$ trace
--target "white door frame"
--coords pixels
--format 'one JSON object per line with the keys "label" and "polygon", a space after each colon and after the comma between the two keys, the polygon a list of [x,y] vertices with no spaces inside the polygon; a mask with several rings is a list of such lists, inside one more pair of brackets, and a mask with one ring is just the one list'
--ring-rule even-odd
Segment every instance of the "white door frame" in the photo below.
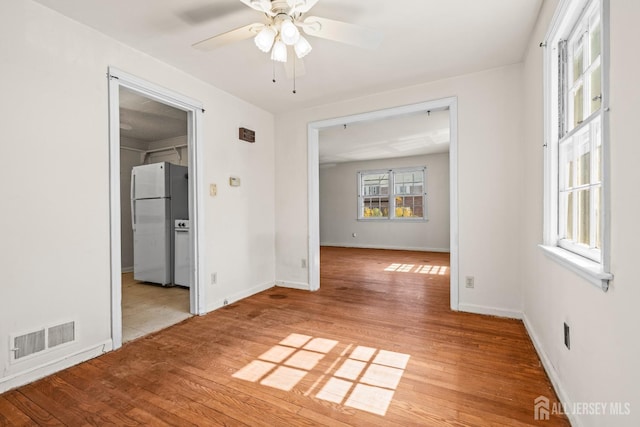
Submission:
{"label": "white door frame", "polygon": [[458,172],[457,168],[458,148],[457,117],[457,97],[452,97],[431,101],[386,109],[309,123],[308,128],[308,228],[309,289],[314,292],[320,288],[320,253],[319,218],[319,131],[325,128],[347,124],[383,119],[415,113],[446,109],[450,111],[450,149],[449,153],[450,183],[450,302],[451,310],[458,310],[459,293],[458,282]]}
{"label": "white door frame", "polygon": [[110,218],[111,294],[111,331],[114,350],[122,346],[121,236],[120,173],[120,139],[119,88],[124,87],[159,102],[187,112],[188,132],[189,183],[190,246],[191,266],[190,312],[197,315],[204,314],[204,280],[203,276],[204,254],[204,246],[201,238],[204,234],[203,222],[204,218],[203,204],[199,197],[203,183],[202,150],[202,116],[204,111],[200,102],[189,98],[124,72],[110,66],[108,70],[109,90],[109,142],[110,164]]}

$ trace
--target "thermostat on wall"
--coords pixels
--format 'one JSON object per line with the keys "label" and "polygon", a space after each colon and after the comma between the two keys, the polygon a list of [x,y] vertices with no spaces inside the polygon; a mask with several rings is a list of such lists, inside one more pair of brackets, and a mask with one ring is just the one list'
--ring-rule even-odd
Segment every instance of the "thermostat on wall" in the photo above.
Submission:
{"label": "thermostat on wall", "polygon": [[229,185],[233,187],[239,187],[241,182],[239,177],[237,177],[231,176],[229,179]]}

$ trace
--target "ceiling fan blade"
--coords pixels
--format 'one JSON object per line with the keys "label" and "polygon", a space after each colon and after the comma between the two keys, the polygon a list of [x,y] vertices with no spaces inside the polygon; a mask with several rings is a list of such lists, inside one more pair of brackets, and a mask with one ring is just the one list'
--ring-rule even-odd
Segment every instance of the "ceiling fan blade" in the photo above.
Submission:
{"label": "ceiling fan blade", "polygon": [[311,16],[304,19],[302,27],[305,33],[311,36],[322,38],[372,50],[377,48],[382,41],[383,35],[381,32],[356,25],[319,17]]}
{"label": "ceiling fan blade", "polygon": [[288,3],[291,9],[298,13],[304,14],[310,10],[319,0],[287,0]]}
{"label": "ceiling fan blade", "polygon": [[273,16],[273,14],[271,11],[271,0],[239,0],[243,3],[253,9]]}
{"label": "ceiling fan blade", "polygon": [[244,40],[255,36],[259,30],[264,27],[265,24],[253,23],[212,37],[193,44],[192,47],[200,50],[207,51],[212,50],[221,46],[238,41]]}
{"label": "ceiling fan blade", "polygon": [[[306,73],[305,65],[303,59],[297,58],[294,54],[294,60],[287,61],[284,65],[286,77],[289,79],[297,78],[305,75]],[[295,69],[294,66],[294,61],[295,63]]]}

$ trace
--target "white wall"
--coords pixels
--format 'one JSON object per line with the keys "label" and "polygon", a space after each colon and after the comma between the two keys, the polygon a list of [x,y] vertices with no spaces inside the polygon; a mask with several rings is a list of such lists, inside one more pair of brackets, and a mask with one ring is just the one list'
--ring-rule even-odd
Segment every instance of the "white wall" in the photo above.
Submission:
{"label": "white wall", "polygon": [[[420,250],[445,252],[449,250],[450,240],[449,199],[449,153],[441,153],[429,155],[357,162],[340,163],[329,167],[320,167],[319,185],[320,209],[320,244],[326,246],[364,247],[371,248]],[[427,168],[426,190],[427,194],[427,221],[357,221],[357,180],[356,175],[358,171],[380,169],[423,166]],[[356,237],[351,236],[356,232]]]}
{"label": "white wall", "polygon": [[[276,119],[276,276],[279,282],[286,283],[309,284],[308,270],[301,267],[300,258],[307,258],[308,238],[307,185],[307,123],[316,121],[454,96],[458,97],[459,175],[459,269],[461,284],[467,275],[475,276],[475,290],[460,286],[460,309],[514,316],[519,316],[523,308],[519,280],[518,232],[520,227],[519,206],[520,148],[518,141],[520,137],[522,100],[521,65],[514,65],[378,94],[314,108],[279,114]],[[487,250],[486,244],[491,244],[491,251]]]}
{"label": "white wall", "polygon": [[[110,300],[109,164],[107,69],[110,65],[202,102],[205,109],[203,151],[205,229],[202,229],[206,263],[202,267],[206,277],[217,271],[218,285],[205,284],[206,310],[220,307],[225,298],[232,301],[273,285],[275,277],[274,228],[274,116],[150,57],[134,50],[29,0],[4,0],[0,4],[0,56],[2,63],[0,114],[3,118],[3,149],[7,158],[26,160],[6,162],[0,170],[0,199],[13,209],[3,209],[0,218],[4,224],[13,224],[4,231],[0,251],[5,285],[0,287],[0,391],[110,349]],[[77,323],[77,342],[15,364],[9,363],[9,334],[25,332],[71,319]],[[255,144],[241,143],[237,138],[237,129],[240,125],[254,129],[258,137]],[[240,175],[243,185],[235,189],[226,185],[229,175]],[[218,183],[218,197],[208,197],[208,183]]]}
{"label": "white wall", "polygon": [[[172,149],[164,151],[160,151],[148,154],[145,163],[150,164],[150,163],[167,162],[174,164],[185,166],[189,166],[188,161],[188,147],[181,147],[174,150]],[[187,135],[149,142],[148,146],[148,150],[154,150],[162,148],[177,147],[187,144]],[[186,131],[186,122],[185,124],[185,133]]]}
{"label": "white wall", "polygon": [[[611,0],[611,134],[611,219],[612,233],[611,260],[614,279],[608,292],[604,293],[543,255],[537,244],[541,243],[543,232],[542,204],[543,196],[543,120],[542,51],[537,45],[543,40],[556,5],[556,0],[545,3],[530,43],[524,70],[525,123],[523,137],[518,139],[523,152],[520,161],[523,186],[520,214],[524,226],[521,233],[522,275],[525,320],[562,398],[568,402],[631,402],[631,416],[572,415],[575,426],[640,426],[640,340],[638,336],[640,288],[635,272],[638,262],[637,238],[640,234],[638,184],[640,180],[640,169],[637,164],[640,154],[637,129],[640,64],[637,53],[637,42],[640,38],[640,27],[637,22],[640,12],[640,2]],[[571,326],[571,351],[565,348],[563,342],[563,322]]]}

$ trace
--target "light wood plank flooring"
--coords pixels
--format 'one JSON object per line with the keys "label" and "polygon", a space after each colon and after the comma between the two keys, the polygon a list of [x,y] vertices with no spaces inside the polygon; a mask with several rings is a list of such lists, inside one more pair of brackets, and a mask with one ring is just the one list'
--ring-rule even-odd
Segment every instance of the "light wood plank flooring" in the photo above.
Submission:
{"label": "light wood plank flooring", "polygon": [[133,273],[122,273],[122,308],[123,342],[127,342],[140,337],[160,330],[191,317],[189,310],[189,289],[180,287],[165,287],[136,281],[133,277]]}
{"label": "light wood plank flooring", "polygon": [[7,425],[212,425],[291,426],[306,425],[348,426],[486,426],[569,425],[567,420],[553,415],[549,421],[534,421],[534,398],[546,395],[553,403],[556,399],[521,321],[453,312],[449,311],[449,259],[447,254],[334,248],[322,248],[321,290],[313,293],[276,287],[201,317],[194,317],[169,328],[134,341],[115,351],[0,396],[0,423]]}

